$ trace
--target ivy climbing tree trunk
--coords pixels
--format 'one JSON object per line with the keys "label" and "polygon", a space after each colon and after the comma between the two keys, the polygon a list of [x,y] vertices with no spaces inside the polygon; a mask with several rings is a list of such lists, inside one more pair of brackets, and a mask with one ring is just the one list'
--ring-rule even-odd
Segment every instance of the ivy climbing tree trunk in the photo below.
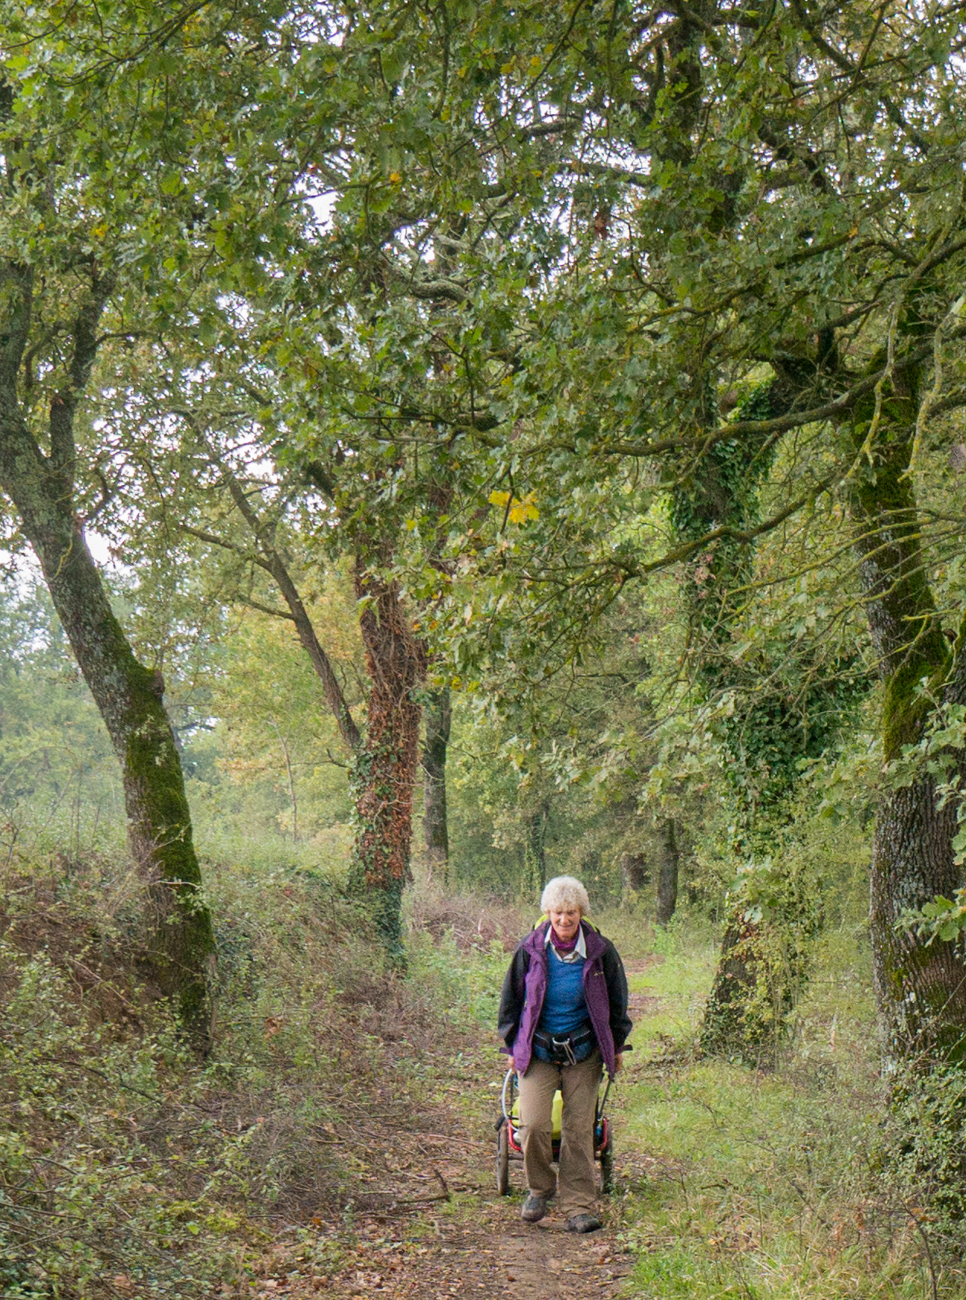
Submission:
{"label": "ivy climbing tree trunk", "polygon": [[449,687],[427,693],[424,706],[425,736],[422,757],[424,804],[423,827],[426,862],[430,873],[446,885],[448,877],[449,848],[446,779],[446,763],[451,724],[451,708]]}
{"label": "ivy climbing tree trunk", "polygon": [[[261,487],[238,475],[212,445],[210,438],[200,438],[212,465],[216,466],[256,549],[193,527],[187,530],[196,537],[245,556],[271,577],[288,608],[288,614],[255,606],[290,620],[321,684],[350,761],[355,828],[349,886],[364,899],[387,953],[392,961],[402,960],[401,905],[403,890],[410,877],[413,795],[419,761],[420,697],[426,674],[426,645],[415,633],[397,583],[380,577],[392,545],[372,541],[361,528],[354,534],[354,584],[368,680],[365,731],[357,726],[337,674],[317,634],[278,537],[278,518],[261,498]],[[339,512],[341,500],[336,485],[322,465],[312,462],[304,467],[307,476]],[[449,701],[437,717],[443,719],[441,776],[444,780],[446,743],[449,729]],[[199,422],[190,412],[181,412],[198,434]],[[442,821],[445,833],[445,789],[443,785]]]}
{"label": "ivy climbing tree trunk", "polygon": [[112,609],[75,509],[76,452],[74,426],[77,405],[90,376],[97,349],[96,328],[113,287],[113,278],[91,266],[82,303],[70,324],[71,357],[64,380],[49,402],[46,454],[32,431],[18,396],[18,380],[31,331],[32,304],[36,288],[32,268],[7,263],[0,267],[0,300],[3,317],[0,350],[0,484],[16,508],[24,535],[37,555],[54,604],[80,668],[103,718],[122,771],[130,849],[147,883],[150,903],[147,931],[153,979],[173,1000],[187,1029],[201,1048],[208,1045],[211,1022],[210,981],[215,949],[209,912],[201,900],[201,881],[179,756],[164,705],[162,678],[137,660]]}
{"label": "ivy climbing tree trunk", "polygon": [[352,872],[355,888],[364,891],[381,938],[391,956],[401,956],[401,898],[409,877],[413,794],[418,758],[420,707],[416,695],[425,677],[426,657],[424,645],[414,634],[401,602],[398,586],[375,575],[358,554],[355,563],[355,587],[361,611],[360,621],[370,685],[367,707],[366,746],[356,761],[354,774],[356,827]]}
{"label": "ivy climbing tree trunk", "polygon": [[[730,900],[718,967],[704,1013],[700,1040],[705,1051],[756,1061],[776,1043],[809,975],[809,941],[818,928],[820,912],[806,881],[783,871],[779,860],[780,836],[802,757],[817,758],[833,741],[847,700],[830,707],[841,687],[818,672],[803,673],[805,687],[782,689],[782,660],[745,668],[732,654],[734,634],[740,625],[744,595],[753,576],[754,546],[728,537],[695,558],[685,581],[691,621],[691,656],[698,686],[711,700],[732,693],[734,710],[718,724],[734,801],[736,833],[733,848],[752,867]],[[748,538],[760,518],[759,495],[774,458],[775,441],[754,434],[713,448],[675,499],[672,518],[681,539],[697,537],[724,526]],[[817,361],[784,359],[773,375],[740,403],[738,419],[764,420],[784,414],[816,378]],[[765,918],[748,893],[765,884],[773,905]],[[799,657],[810,652],[804,640],[793,649]],[[762,678],[772,683],[766,692],[761,689]]]}
{"label": "ivy climbing tree trunk", "polygon": [[[918,407],[915,378],[900,373],[872,454],[860,470],[853,494],[869,627],[883,684],[882,729],[883,756],[887,763],[900,759],[903,747],[920,741],[937,702],[966,704],[965,620],[960,626],[954,648],[947,643],[927,578],[920,542],[921,526],[909,467]],[[908,1059],[966,1058],[966,972],[955,942],[935,938],[929,943],[898,923],[904,912],[920,909],[939,895],[950,899],[963,884],[963,872],[955,863],[953,840],[958,830],[955,799],[940,807],[934,775],[925,772],[912,782],[882,795],[875,826],[870,891],[870,920],[875,990],[887,1057]],[[964,754],[956,751],[948,755],[952,771],[964,774]],[[869,420],[856,423],[856,448],[864,442]]]}

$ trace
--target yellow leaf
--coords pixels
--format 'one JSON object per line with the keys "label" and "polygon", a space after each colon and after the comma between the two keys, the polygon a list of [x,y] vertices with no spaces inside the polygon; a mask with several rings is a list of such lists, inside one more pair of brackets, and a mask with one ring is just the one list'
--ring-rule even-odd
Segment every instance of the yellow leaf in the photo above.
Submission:
{"label": "yellow leaf", "polygon": [[512,522],[520,524],[539,518],[539,511],[533,503],[534,493],[530,492],[521,502],[514,499],[509,512],[509,518]]}
{"label": "yellow leaf", "polygon": [[489,497],[490,503],[504,508],[508,507],[508,521],[519,524],[539,518],[539,511],[534,503],[534,492],[528,493],[526,497],[521,500],[515,497],[511,497],[510,493],[501,491],[493,491]]}
{"label": "yellow leaf", "polygon": [[402,174],[396,171],[390,173],[389,179],[392,184],[400,184],[402,180]]}

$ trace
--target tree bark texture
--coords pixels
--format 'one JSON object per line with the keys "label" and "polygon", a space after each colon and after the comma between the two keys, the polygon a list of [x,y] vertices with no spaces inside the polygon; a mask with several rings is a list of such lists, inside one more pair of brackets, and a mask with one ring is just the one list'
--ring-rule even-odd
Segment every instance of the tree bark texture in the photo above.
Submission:
{"label": "tree bark texture", "polygon": [[422,755],[424,801],[423,830],[427,866],[431,874],[443,883],[447,883],[449,853],[446,778],[446,765],[451,723],[451,708],[449,687],[428,693],[424,707],[425,737]]}
{"label": "tree bark texture", "polygon": [[676,823],[673,817],[666,817],[659,828],[660,856],[657,895],[657,908],[656,917],[658,925],[667,926],[674,914],[677,905],[680,855]]}
{"label": "tree bark texture", "polygon": [[148,930],[154,977],[165,994],[174,998],[186,1027],[200,1045],[207,1045],[211,1020],[209,984],[215,949],[209,912],[200,900],[200,871],[192,840],[191,822],[175,738],[162,702],[162,679],[137,660],[112,609],[74,508],[74,411],[94,361],[94,332],[110,287],[95,284],[89,301],[81,308],[75,324],[74,355],[69,386],[51,400],[49,453],[45,455],[29,428],[17,397],[17,375],[29,329],[32,275],[26,268],[6,267],[7,318],[0,368],[0,484],[15,505],[24,533],[38,557],[57,612],[102,717],[121,766],[131,852],[148,884],[151,907]]}
{"label": "tree bark texture", "polygon": [[401,956],[401,897],[410,875],[410,851],[412,828],[412,802],[419,750],[420,708],[416,694],[426,675],[425,645],[413,634],[396,585],[372,574],[357,556],[354,587],[361,604],[360,623],[370,684],[367,708],[367,731],[365,747],[355,760],[354,775],[356,828],[353,865],[353,883],[366,891],[376,926],[391,957]]}
{"label": "tree bark texture", "polygon": [[537,809],[527,814],[525,821],[524,862],[524,874],[525,884],[528,890],[535,893],[542,893],[547,881],[546,866],[546,834],[549,815],[549,801],[543,800]]}
{"label": "tree bark texture", "polygon": [[[951,843],[958,829],[954,800],[938,809],[935,778],[926,773],[911,784],[882,795],[876,820],[870,886],[870,921],[875,989],[886,1055],[906,1060],[966,1057],[966,970],[954,943],[935,939],[927,945],[914,931],[896,925],[904,911],[917,910],[940,895],[949,898],[964,883]],[[853,494],[868,623],[883,683],[882,736],[885,762],[900,758],[903,746],[919,741],[933,709],[928,697],[954,704],[966,703],[966,674],[962,627],[953,651],[946,641],[925,574],[916,501],[907,471],[917,408],[915,391],[898,392],[885,410],[889,421],[880,432],[872,466],[867,467]],[[963,771],[963,754],[948,755],[954,770]],[[858,425],[855,438],[860,441],[868,426]]]}
{"label": "tree bark texture", "polygon": [[626,903],[632,893],[640,893],[650,881],[650,875],[646,854],[634,852],[622,852],[620,859],[620,866],[623,898]]}

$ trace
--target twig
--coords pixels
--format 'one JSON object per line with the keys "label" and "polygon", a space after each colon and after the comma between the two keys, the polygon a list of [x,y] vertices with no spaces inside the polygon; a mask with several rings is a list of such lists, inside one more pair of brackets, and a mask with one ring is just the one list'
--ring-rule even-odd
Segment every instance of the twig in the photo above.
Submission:
{"label": "twig", "polygon": [[928,1236],[919,1218],[907,1205],[904,1207],[912,1220],[923,1241],[928,1261],[928,1268],[933,1296],[933,1300],[938,1300],[938,1287],[935,1269],[935,1265]]}

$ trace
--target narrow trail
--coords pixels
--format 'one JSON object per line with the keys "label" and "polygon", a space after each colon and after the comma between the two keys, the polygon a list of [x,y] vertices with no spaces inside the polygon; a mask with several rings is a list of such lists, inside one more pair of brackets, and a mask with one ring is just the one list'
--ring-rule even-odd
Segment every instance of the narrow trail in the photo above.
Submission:
{"label": "narrow trail", "polygon": [[[498,1196],[495,1183],[495,1122],[499,1114],[499,1089],[494,1085],[502,1066],[492,1050],[469,1046],[460,1056],[460,1070],[443,1079],[443,1095],[412,1130],[387,1135],[380,1168],[371,1171],[349,1203],[355,1243],[343,1251],[331,1272],[297,1266],[284,1245],[264,1258],[264,1277],[253,1282],[254,1295],[302,1297],[317,1295],[346,1300],[555,1300],[564,1291],[571,1300],[615,1300],[623,1294],[633,1261],[618,1244],[619,1208],[613,1199],[601,1197],[602,1231],[582,1236],[566,1232],[565,1219],[553,1210],[536,1226],[520,1220],[523,1191],[521,1164],[511,1163],[511,1196]],[[616,1184],[639,1183],[649,1172],[648,1158],[623,1146],[622,1092],[618,1083],[607,1109],[615,1122]],[[659,999],[632,992],[630,1011],[636,1023],[657,1011]],[[654,961],[627,962],[628,975],[639,974]],[[628,1057],[628,1076],[640,1068]]]}

